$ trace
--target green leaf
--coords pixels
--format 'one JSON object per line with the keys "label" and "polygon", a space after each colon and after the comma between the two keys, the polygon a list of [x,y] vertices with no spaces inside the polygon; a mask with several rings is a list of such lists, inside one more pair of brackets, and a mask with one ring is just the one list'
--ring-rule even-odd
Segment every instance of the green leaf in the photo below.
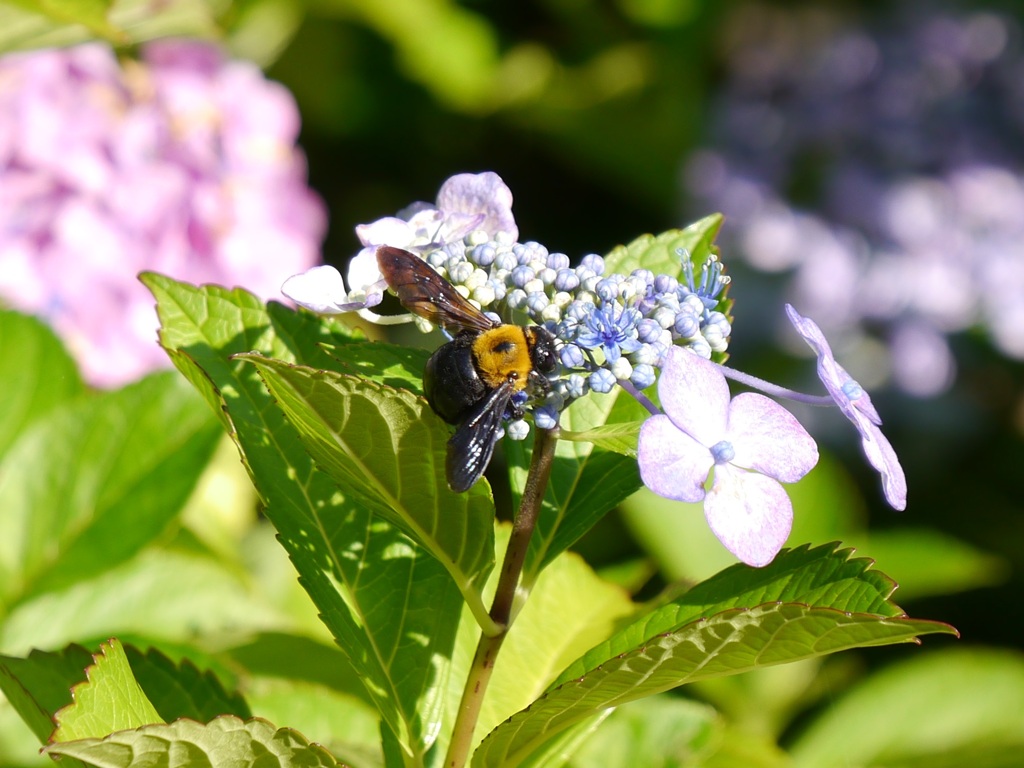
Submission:
{"label": "green leaf", "polygon": [[250,676],[275,677],[320,684],[347,695],[363,698],[368,704],[372,703],[349,660],[334,644],[326,645],[310,638],[286,633],[266,632],[257,635],[244,644],[230,649],[229,654],[233,666],[241,666]]}
{"label": "green leaf", "polygon": [[170,0],[155,7],[150,0],[6,0],[0,4],[0,52],[72,45],[100,38],[117,47],[135,44],[159,37],[178,36],[214,38],[220,34],[215,18],[228,8],[226,0]]}
{"label": "green leaf", "polygon": [[91,578],[123,563],[164,532],[186,502],[218,441],[219,429],[199,400],[173,373],[152,375],[126,388],[70,403],[48,413],[18,440],[7,455],[0,478],[0,506],[4,511],[0,541],[0,589],[7,604]]}
{"label": "green leaf", "polygon": [[74,757],[101,768],[126,768],[130,766],[175,765],[187,755],[189,764],[199,764],[216,768],[257,765],[268,762],[279,768],[320,766],[334,768],[340,765],[328,752],[318,745],[311,744],[298,732],[286,728],[276,729],[268,722],[258,719],[243,721],[231,715],[215,719],[206,725],[189,720],[182,720],[166,725],[156,725],[111,734],[103,739],[91,738],[54,744],[45,750],[46,754]]}
{"label": "green leaf", "polygon": [[92,656],[84,647],[71,645],[59,652],[32,651],[26,659],[0,655],[0,690],[31,729],[41,744],[47,743],[54,729],[54,717],[58,710],[72,702],[71,688],[86,679],[85,670],[92,661]]}
{"label": "green leaf", "polygon": [[583,559],[573,553],[564,553],[552,561],[539,577],[508,635],[497,658],[476,731],[481,737],[515,712],[530,705],[552,682],[565,667],[582,653],[610,636],[616,623],[634,610],[634,605],[623,590],[600,579]]}
{"label": "green leaf", "polygon": [[0,347],[3,351],[0,361],[0,381],[4,381],[4,392],[0,402],[0,459],[5,454],[14,441],[30,424],[56,407],[81,395],[85,389],[73,360],[50,328],[36,318],[11,311],[0,310]]}
{"label": "green leaf", "polygon": [[1020,652],[961,648],[938,651],[906,660],[870,676],[838,701],[833,701],[797,739],[790,749],[795,766],[821,768],[855,765],[865,768],[903,768],[933,766],[940,768],[969,765],[973,768],[1017,768],[1024,750],[1024,657]]}
{"label": "green leaf", "polygon": [[9,0],[5,5],[14,5],[39,14],[56,27],[67,25],[79,26],[96,36],[117,44],[126,42],[121,31],[109,23],[107,16],[113,0],[31,0]]}
{"label": "green leaf", "polygon": [[331,687],[304,680],[296,680],[276,676],[249,678],[247,685],[247,696],[255,712],[271,722],[286,722],[315,742],[322,745],[347,766],[354,768],[379,768],[383,763],[381,746],[380,718],[375,708],[363,698],[342,693]]}
{"label": "green leaf", "polygon": [[490,109],[503,90],[495,83],[500,71],[499,45],[496,32],[482,16],[469,10],[453,0],[391,0],[387,3],[376,0],[327,0],[327,5],[342,8],[346,16],[355,16],[394,46],[402,68],[408,76],[428,88],[438,100],[452,107],[475,114]]}
{"label": "green leaf", "polygon": [[[532,537],[522,580],[527,589],[545,566],[579,539],[609,511],[642,486],[635,458],[609,451],[589,443],[559,440],[549,482],[537,526]],[[560,426],[574,432],[586,432],[608,423],[629,423],[635,421],[643,408],[617,387],[612,393],[605,395],[594,394],[576,401],[560,416]],[[532,442],[505,440],[514,503],[519,504],[518,489],[522,489],[528,472]]]}
{"label": "green leaf", "polygon": [[605,256],[606,271],[627,275],[636,269],[647,269],[656,274],[681,275],[681,258],[676,249],[683,249],[688,252],[696,268],[700,267],[714,250],[714,240],[725,218],[716,212],[680,230],[669,230],[656,236],[648,234],[640,236],[625,246],[618,246]]}
{"label": "green leaf", "polygon": [[287,620],[275,612],[238,571],[204,554],[151,548],[124,564],[92,579],[84,580],[60,592],[46,592],[20,603],[5,619],[0,629],[0,646],[16,652],[26,652],[33,647],[60,647],[76,640],[96,641],[113,636],[136,635],[168,641],[194,641],[195,637],[281,626]]}
{"label": "green leaf", "polygon": [[201,672],[188,658],[177,664],[158,650],[151,648],[144,653],[130,645],[123,648],[135,678],[164,723],[184,717],[205,722],[219,715],[232,714],[244,719],[252,716],[244,699],[238,694],[228,694],[216,676],[211,671]]}
{"label": "green leaf", "polygon": [[114,731],[125,730],[163,721],[135,679],[121,644],[115,638],[102,646],[93,663],[86,671],[88,681],[77,685],[74,690],[74,703],[58,712],[56,718],[58,726],[52,737],[53,742],[102,737]]}
{"label": "green leaf", "polygon": [[901,601],[935,595],[944,595],[1004,582],[1009,573],[1009,564],[1003,559],[980,550],[960,540],[939,531],[922,528],[901,528],[887,530],[871,531],[861,544],[859,537],[852,537],[860,553],[885,564],[887,570],[899,584]]}
{"label": "green leaf", "polygon": [[490,624],[480,589],[493,564],[493,503],[485,484],[479,484],[465,494],[448,490],[443,471],[449,428],[433,415],[425,401],[411,393],[382,386],[365,379],[293,365],[252,355],[238,356],[256,365],[271,393],[320,467],[335,481],[344,494],[402,529],[448,569],[471,609],[484,627]]}
{"label": "green leaf", "polygon": [[647,768],[670,768],[677,766],[700,764],[720,737],[723,725],[716,711],[705,704],[665,695],[661,695],[631,702],[615,710],[580,747],[569,761],[569,765],[590,768],[631,768],[638,765]]}
{"label": "green leaf", "polygon": [[559,435],[560,439],[575,442],[588,442],[599,448],[614,452],[635,459],[637,454],[637,446],[639,434],[643,421],[635,421],[601,425],[577,432],[561,429]]}
{"label": "green leaf", "polygon": [[330,367],[337,372],[349,374],[374,381],[394,388],[408,390],[419,395],[423,394],[422,381],[423,371],[431,353],[427,350],[410,348],[386,343],[353,340],[345,344],[320,344],[321,348],[338,363]]}
{"label": "green leaf", "polygon": [[560,731],[607,708],[705,678],[809,658],[854,647],[914,641],[921,634],[956,632],[951,627],[935,622],[907,619],[899,608],[887,600],[895,585],[884,575],[868,569],[869,561],[849,559],[849,552],[828,546],[784,552],[762,570],[737,565],[629,624],[565,669],[543,696],[490,733],[474,757],[474,765],[515,766]]}
{"label": "green leaf", "polygon": [[326,625],[358,673],[386,725],[407,755],[423,755],[434,739],[444,702],[454,640],[461,616],[461,594],[443,566],[390,523],[342,495],[331,478],[316,468],[297,432],[274,403],[254,366],[231,356],[252,351],[277,359],[324,369],[338,364],[324,346],[343,347],[354,342],[337,323],[273,304],[266,307],[251,293],[212,286],[193,287],[153,273],[141,278],[156,296],[162,326],[161,341],[180,370],[200,391],[219,414],[238,445],[253,483],[266,506],[265,511]]}

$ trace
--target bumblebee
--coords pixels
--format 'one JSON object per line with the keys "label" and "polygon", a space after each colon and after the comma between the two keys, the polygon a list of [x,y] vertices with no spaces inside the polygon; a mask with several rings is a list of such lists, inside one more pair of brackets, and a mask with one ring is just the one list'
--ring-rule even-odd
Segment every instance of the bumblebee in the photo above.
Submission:
{"label": "bumblebee", "polygon": [[407,310],[448,331],[454,338],[436,350],[427,362],[423,377],[424,394],[432,409],[445,421],[457,427],[447,445],[446,474],[449,487],[456,492],[465,492],[474,485],[489,464],[505,418],[518,419],[524,417],[524,403],[531,398],[546,396],[551,386],[545,375],[555,371],[557,360],[554,335],[541,326],[522,327],[495,321],[474,306],[422,259],[408,251],[383,245],[377,251],[377,261],[381,274]]}

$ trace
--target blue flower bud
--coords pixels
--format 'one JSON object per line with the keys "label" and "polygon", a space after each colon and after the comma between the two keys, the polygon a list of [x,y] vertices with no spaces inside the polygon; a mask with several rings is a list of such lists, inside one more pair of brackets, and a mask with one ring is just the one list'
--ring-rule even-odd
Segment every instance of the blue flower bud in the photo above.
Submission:
{"label": "blue flower bud", "polygon": [[563,366],[567,368],[578,368],[583,366],[585,361],[584,355],[582,350],[578,345],[571,343],[567,343],[562,346],[559,351],[560,359]]}
{"label": "blue flower bud", "polygon": [[545,286],[550,286],[554,284],[557,275],[557,271],[548,267],[544,267],[536,271],[537,278],[543,282]]}
{"label": "blue flower bud", "polygon": [[537,291],[538,292],[532,292],[527,295],[526,306],[530,313],[534,315],[538,315],[544,311],[548,306],[550,302],[549,298],[545,293]]}
{"label": "blue flower bud", "polygon": [[494,244],[490,242],[486,242],[473,248],[470,254],[470,259],[479,266],[484,267],[490,266],[495,260],[497,256],[497,250]]}
{"label": "blue flower bud", "polygon": [[493,292],[495,297],[495,301],[501,301],[506,297],[507,291],[507,284],[502,280],[492,278],[487,283]]}
{"label": "blue flower bud", "polygon": [[674,276],[663,274],[659,274],[654,279],[653,286],[656,293],[660,294],[675,293],[679,286],[678,280]]}
{"label": "blue flower bud", "polygon": [[543,405],[534,409],[534,422],[537,427],[541,429],[554,429],[558,424],[558,412],[553,406]]}
{"label": "blue flower bud", "polygon": [[518,266],[518,261],[515,255],[509,251],[502,251],[497,256],[493,265],[495,269],[509,271]]}
{"label": "blue flower bud", "polygon": [[687,346],[702,357],[706,359],[711,359],[712,349],[703,336],[698,335],[688,342]]}
{"label": "blue flower bud", "polygon": [[519,288],[515,288],[509,292],[506,297],[506,303],[512,310],[522,310],[526,308],[527,296],[526,292]]}
{"label": "blue flower bud", "polygon": [[581,397],[585,394],[586,388],[586,377],[579,374],[570,374],[565,380],[565,388],[567,397],[574,399]]}
{"label": "blue flower bud", "polygon": [[595,274],[600,275],[604,273],[605,269],[604,261],[602,257],[596,254],[586,254],[581,261],[581,265],[593,271]]}
{"label": "blue flower bud", "polygon": [[654,343],[643,343],[638,350],[630,355],[630,361],[637,365],[657,365],[659,361],[659,352]]}
{"label": "blue flower bud", "polygon": [[473,274],[475,267],[467,261],[461,260],[452,264],[448,268],[449,280],[455,284],[463,284],[467,282]]}
{"label": "blue flower bud", "polygon": [[547,267],[556,270],[568,269],[570,265],[570,259],[565,253],[549,253],[546,263]]}
{"label": "blue flower bud", "polygon": [[656,377],[654,367],[649,364],[643,363],[634,366],[630,381],[636,388],[642,390],[652,385],[655,381]]}
{"label": "blue flower bud", "polygon": [[644,318],[637,323],[638,340],[644,343],[653,343],[659,339],[663,329],[657,321],[651,318]]}
{"label": "blue flower bud", "polygon": [[525,265],[518,265],[512,269],[510,277],[512,284],[518,288],[522,288],[530,281],[534,279],[535,275],[533,270],[529,267]]}
{"label": "blue flower bud", "polygon": [[609,279],[602,279],[597,283],[595,291],[602,301],[606,303],[613,303],[618,296],[619,292],[619,287],[616,281]]}
{"label": "blue flower bud", "polygon": [[547,249],[541,244],[534,241],[530,241],[525,243],[518,243],[512,248],[519,264],[527,264],[533,261],[538,260],[545,262],[548,254]]}
{"label": "blue flower bud", "polygon": [[508,423],[506,431],[510,439],[517,441],[525,440],[529,433],[530,429],[528,423],[521,419]]}
{"label": "blue flower bud", "polygon": [[599,368],[588,377],[588,383],[593,391],[604,394],[610,392],[616,383],[616,379],[612,372],[603,368]]}
{"label": "blue flower bud", "polygon": [[557,271],[554,283],[556,290],[570,292],[576,289],[580,283],[580,278],[574,271],[568,268],[561,268]]}
{"label": "blue flower bud", "polygon": [[681,310],[675,317],[673,325],[673,330],[677,337],[688,339],[696,335],[700,331],[698,318],[687,310]]}

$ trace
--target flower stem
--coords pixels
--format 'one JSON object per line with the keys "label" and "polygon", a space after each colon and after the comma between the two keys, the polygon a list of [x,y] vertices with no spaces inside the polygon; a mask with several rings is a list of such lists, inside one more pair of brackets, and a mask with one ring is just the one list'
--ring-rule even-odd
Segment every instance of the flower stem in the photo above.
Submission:
{"label": "flower stem", "polygon": [[446,768],[462,768],[468,760],[481,707],[493,670],[496,658],[514,618],[513,607],[519,580],[550,476],[558,432],[557,426],[554,430],[536,429],[531,463],[519,509],[515,517],[490,613],[491,618],[502,630],[496,635],[481,634],[473,661],[468,674],[445,761]]}
{"label": "flower stem", "polygon": [[814,406],[829,407],[836,405],[834,399],[828,396],[816,396],[798,392],[772,383],[721,364],[715,364],[725,377],[741,383],[770,395]]}
{"label": "flower stem", "polygon": [[631,395],[653,415],[661,414],[661,410],[651,402],[649,398],[641,392],[627,379],[619,379],[618,384]]}

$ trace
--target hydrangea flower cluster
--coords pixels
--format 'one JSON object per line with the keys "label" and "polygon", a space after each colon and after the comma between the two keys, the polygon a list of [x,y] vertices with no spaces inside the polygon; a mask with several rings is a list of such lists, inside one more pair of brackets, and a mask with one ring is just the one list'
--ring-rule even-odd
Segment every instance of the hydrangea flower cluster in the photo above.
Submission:
{"label": "hydrangea flower cluster", "polygon": [[282,277],[316,263],[327,220],[322,204],[306,185],[305,159],[295,146],[300,123],[296,106],[286,88],[266,80],[255,64],[227,61],[218,49],[202,42],[178,40],[149,43],[142,50],[142,60],[120,63],[111,48],[99,44],[7,55],[0,60],[0,291],[0,301],[44,317],[63,338],[93,385],[113,387],[169,362],[156,342],[157,321],[151,296],[135,277],[140,270],[159,270],[190,281],[240,284],[266,297],[277,293]]}
{"label": "hydrangea flower cluster", "polygon": [[[829,335],[842,334],[843,347],[861,355],[885,352],[895,384],[918,397],[939,393],[951,384],[956,368],[947,335],[982,326],[996,347],[1008,356],[1024,360],[1024,152],[1019,138],[1024,125],[1024,48],[1018,23],[988,9],[958,14],[907,3],[875,28],[858,25],[824,7],[745,6],[734,18],[729,36],[735,42],[726,65],[730,80],[712,110],[709,148],[689,161],[686,178],[700,210],[723,210],[731,224],[723,234],[725,246],[765,272],[791,271],[786,297],[814,316]],[[802,189],[801,204],[788,200],[782,190]]]}
{"label": "hydrangea flower cluster", "polygon": [[689,345],[704,357],[726,350],[730,328],[727,318],[714,308],[727,281],[716,260],[704,265],[705,280],[695,286],[689,254],[681,254],[681,271],[690,277],[686,282],[640,269],[627,276],[606,272],[603,258],[591,253],[573,268],[566,253],[552,253],[537,242],[516,243],[504,232],[491,239],[476,231],[463,240],[426,253],[426,260],[472,301],[510,322],[526,318],[551,330],[559,341],[563,373],[556,381],[546,407],[559,412],[567,403],[591,390],[607,394],[617,382],[629,382],[639,391],[652,385],[669,349],[675,344]]}
{"label": "hydrangea flower cluster", "polygon": [[[511,211],[511,193],[495,173],[455,175],[443,185],[436,208],[422,203],[399,215],[356,228],[364,247],[349,266],[347,292],[338,271],[326,265],[288,279],[281,291],[304,307],[322,313],[362,310],[364,316],[377,320],[381,317],[365,311],[378,304],[387,285],[368,259],[382,243],[415,251],[472,302],[506,322],[532,322],[546,327],[558,338],[562,367],[545,402],[532,410],[541,427],[557,424],[557,415],[568,403],[591,390],[607,394],[619,381],[641,390],[652,385],[670,347],[688,345],[705,358],[727,349],[730,326],[727,317],[715,308],[728,281],[717,258],[704,263],[698,280],[688,253],[680,253],[680,278],[639,269],[628,275],[607,273],[602,256],[589,253],[573,268],[566,253],[551,252],[538,242],[519,242]],[[509,434],[522,439],[529,432],[515,424]],[[478,193],[487,189],[492,197]]]}
{"label": "hydrangea flower cluster", "polygon": [[[787,307],[790,319],[819,356],[819,374],[830,395],[816,398],[782,389],[711,362],[712,353],[726,351],[730,329],[728,320],[717,308],[728,280],[714,255],[696,272],[689,254],[681,253],[679,275],[657,275],[640,268],[627,275],[609,273],[603,258],[590,253],[574,268],[566,254],[550,252],[537,242],[517,242],[511,211],[511,194],[495,173],[458,175],[446,181],[436,207],[421,203],[402,216],[365,225],[358,230],[364,249],[354,262],[384,244],[416,251],[466,298],[504,322],[532,322],[545,326],[556,337],[561,363],[546,401],[530,409],[537,427],[555,428],[562,408],[590,391],[606,393],[619,384],[654,414],[643,424],[638,443],[638,463],[646,486],[668,498],[704,502],[709,525],[724,545],[743,561],[759,567],[771,561],[789,536],[793,507],[780,483],[796,482],[815,466],[819,454],[812,438],[786,409],[762,394],[746,393],[730,399],[726,375],[776,396],[840,407],[860,432],[868,459],[883,476],[887,500],[899,510],[906,505],[906,484],[897,458],[879,429],[880,420],[865,393],[836,362],[817,325]],[[282,289],[289,298],[314,311],[332,313],[357,310],[371,319],[384,320],[369,310],[380,303],[386,284],[377,269],[360,262],[349,267],[348,291],[336,269],[325,265],[289,278]],[[530,430],[524,420],[507,424],[507,435],[523,440]],[[661,409],[641,393],[657,381]]]}

